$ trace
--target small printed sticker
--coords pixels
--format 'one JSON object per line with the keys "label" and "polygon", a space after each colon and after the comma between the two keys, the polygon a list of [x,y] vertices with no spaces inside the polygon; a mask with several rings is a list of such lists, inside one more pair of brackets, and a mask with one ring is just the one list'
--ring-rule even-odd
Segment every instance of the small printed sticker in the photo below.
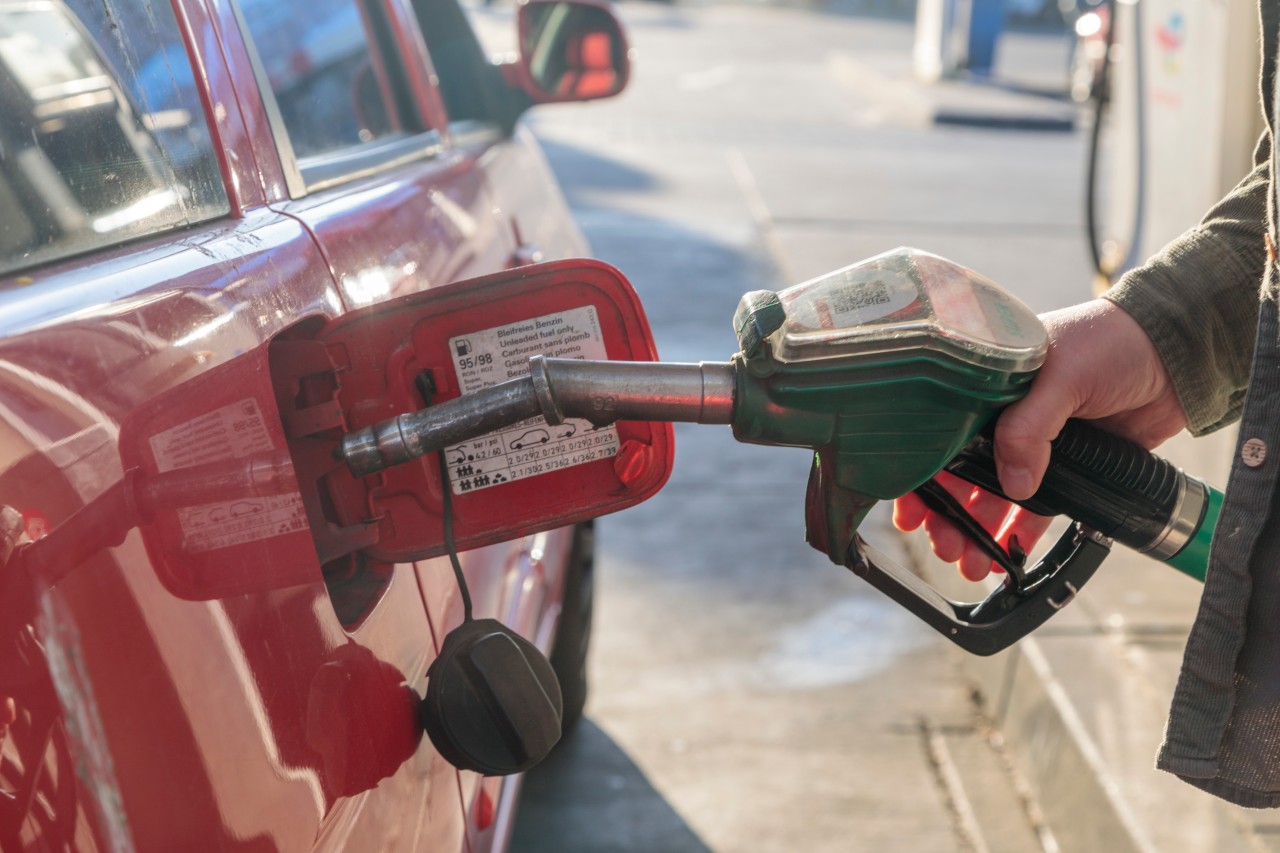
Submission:
{"label": "small printed sticker", "polygon": [[31,509],[22,510],[23,520],[26,534],[30,540],[35,541],[47,535],[52,529],[48,518],[42,511]]}
{"label": "small printed sticker", "polygon": [[[248,397],[151,436],[150,443],[157,467],[161,473],[212,462],[229,461],[275,449],[257,401]],[[287,534],[307,528],[307,521],[300,495],[295,493],[214,503],[177,510],[185,547],[189,553],[200,553]]]}
{"label": "small printed sticker", "polygon": [[[453,493],[459,495],[613,456],[619,451],[619,436],[613,425],[596,428],[586,419],[570,418],[555,427],[538,418],[533,418],[499,431],[444,449]],[[485,387],[529,374],[529,357],[540,354],[550,358],[607,359],[607,354],[595,307],[586,306],[450,338],[449,345],[462,394],[471,393]]]}
{"label": "small printed sticker", "polygon": [[845,270],[824,280],[807,294],[807,298],[796,298],[788,307],[788,323],[799,331],[816,330],[824,331],[850,329],[885,322],[892,317],[919,316],[925,308],[920,301],[918,289],[910,277],[896,270],[875,267]]}

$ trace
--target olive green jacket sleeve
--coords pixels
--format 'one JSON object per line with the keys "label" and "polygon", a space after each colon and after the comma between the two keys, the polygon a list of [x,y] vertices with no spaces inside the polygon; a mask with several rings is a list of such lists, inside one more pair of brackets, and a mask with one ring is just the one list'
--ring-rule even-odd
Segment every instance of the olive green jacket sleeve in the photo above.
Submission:
{"label": "olive green jacket sleeve", "polygon": [[1231,423],[1239,417],[1249,376],[1260,294],[1268,253],[1266,239],[1271,147],[1269,133],[1257,145],[1254,170],[1208,213],[1201,223],[1165,247],[1142,266],[1129,272],[1103,296],[1132,315],[1150,336],[1170,374],[1192,433],[1199,436]]}

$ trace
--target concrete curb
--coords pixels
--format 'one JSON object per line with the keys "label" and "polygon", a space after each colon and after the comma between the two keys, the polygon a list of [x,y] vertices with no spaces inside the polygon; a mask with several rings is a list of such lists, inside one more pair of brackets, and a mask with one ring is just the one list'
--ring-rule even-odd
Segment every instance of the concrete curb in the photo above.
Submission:
{"label": "concrete curb", "polygon": [[[1153,849],[1135,839],[1142,837],[1127,809],[1117,802],[1115,785],[1104,763],[1090,741],[1061,684],[1056,680],[1036,638],[1031,636],[1010,649],[989,657],[963,656],[962,666],[1003,738],[1013,765],[1026,783],[1046,827],[1063,853],[1107,851],[1111,853],[1148,853]],[[952,566],[942,564],[928,552],[922,539],[914,537],[909,548],[916,567],[929,583],[952,600],[977,600],[974,585],[961,580]],[[1080,814],[1088,814],[1088,820],[1071,820]]]}

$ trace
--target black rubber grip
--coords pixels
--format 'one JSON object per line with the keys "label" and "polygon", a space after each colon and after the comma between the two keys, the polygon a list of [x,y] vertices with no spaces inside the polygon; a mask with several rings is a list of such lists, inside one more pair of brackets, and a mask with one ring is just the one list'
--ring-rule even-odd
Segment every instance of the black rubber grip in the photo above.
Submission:
{"label": "black rubber grip", "polygon": [[[1129,547],[1145,551],[1160,538],[1177,508],[1183,476],[1176,467],[1132,442],[1106,432],[1083,421],[1070,420],[1052,443],[1051,461],[1041,486],[1032,498],[1017,503],[1041,515],[1065,515]],[[945,469],[966,480],[1002,496],[996,472],[991,436],[987,431],[969,444]]]}

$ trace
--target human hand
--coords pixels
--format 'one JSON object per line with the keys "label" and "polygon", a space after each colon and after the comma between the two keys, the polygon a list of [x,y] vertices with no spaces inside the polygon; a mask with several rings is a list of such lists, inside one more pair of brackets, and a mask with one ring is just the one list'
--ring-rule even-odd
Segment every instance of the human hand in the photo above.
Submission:
{"label": "human hand", "polygon": [[[1137,322],[1124,310],[1105,300],[1095,300],[1041,316],[1049,334],[1049,353],[1026,396],[1003,411],[996,423],[994,445],[997,470],[1003,491],[1012,499],[1029,499],[1039,487],[1049,461],[1050,444],[1071,417],[1094,420],[1098,426],[1151,449],[1186,427],[1186,418],[1155,347]],[[1023,550],[1029,550],[1049,526],[1051,519],[1035,515],[953,476],[942,474],[936,479],[1007,549],[1013,538]],[[909,494],[895,501],[894,524],[904,531],[925,527],[935,554],[944,561],[958,563],[961,574],[971,580],[980,580],[994,568],[990,558],[947,521],[928,510],[917,496]]]}

